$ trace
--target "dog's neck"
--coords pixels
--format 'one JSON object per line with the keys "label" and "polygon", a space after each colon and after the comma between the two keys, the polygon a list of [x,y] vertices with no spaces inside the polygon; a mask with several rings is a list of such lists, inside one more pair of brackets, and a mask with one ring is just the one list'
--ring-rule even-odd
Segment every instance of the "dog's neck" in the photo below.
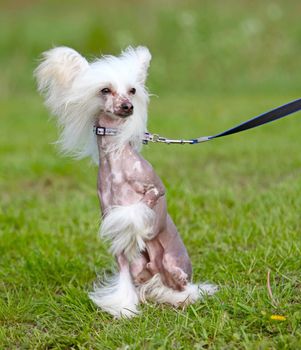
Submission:
{"label": "dog's neck", "polygon": [[[97,136],[97,141],[100,161],[102,161],[105,156],[106,160],[112,156],[116,157],[116,153],[120,153],[121,149],[112,150],[116,141],[116,136],[103,135],[101,136]],[[126,122],[126,119],[120,118],[113,118],[104,113],[102,113],[98,118],[96,125],[97,126],[99,126],[107,128],[114,128],[118,129],[120,127]],[[128,145],[124,145],[125,147],[130,146],[129,143]]]}

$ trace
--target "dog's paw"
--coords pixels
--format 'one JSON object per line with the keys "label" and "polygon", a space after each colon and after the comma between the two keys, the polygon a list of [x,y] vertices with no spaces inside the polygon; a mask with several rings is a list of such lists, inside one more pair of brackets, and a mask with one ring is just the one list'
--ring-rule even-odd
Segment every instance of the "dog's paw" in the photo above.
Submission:
{"label": "dog's paw", "polygon": [[187,285],[189,281],[188,280],[188,275],[181,269],[177,267],[173,267],[166,270],[164,270],[164,278],[163,283],[170,288],[171,288],[178,291],[183,291]]}
{"label": "dog's paw", "polygon": [[145,268],[143,271],[138,274],[138,275],[134,277],[134,284],[136,285],[140,285],[145,283],[152,278],[153,275],[147,270]]}
{"label": "dog's paw", "polygon": [[188,275],[181,269],[177,267],[175,267],[170,271],[173,278],[176,282],[182,286],[183,286],[187,285],[188,281]]}

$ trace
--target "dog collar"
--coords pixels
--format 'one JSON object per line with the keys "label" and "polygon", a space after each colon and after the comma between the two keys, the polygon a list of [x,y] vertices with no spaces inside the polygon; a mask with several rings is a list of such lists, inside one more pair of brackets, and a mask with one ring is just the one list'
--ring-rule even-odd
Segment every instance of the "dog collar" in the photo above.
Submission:
{"label": "dog collar", "polygon": [[99,136],[113,136],[117,135],[117,129],[115,128],[110,128],[98,126],[95,126],[94,129],[95,134]]}

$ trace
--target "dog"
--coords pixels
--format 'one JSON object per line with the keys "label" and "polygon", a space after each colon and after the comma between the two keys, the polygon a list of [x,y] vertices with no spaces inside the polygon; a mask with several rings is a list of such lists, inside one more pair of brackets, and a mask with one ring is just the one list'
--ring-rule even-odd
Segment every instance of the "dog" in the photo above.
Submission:
{"label": "dog", "polygon": [[[159,303],[167,303],[177,307],[193,303],[205,294],[213,294],[216,290],[215,286],[208,284],[195,284],[191,283],[192,273],[192,266],[186,249],[176,227],[167,211],[164,185],[149,163],[140,154],[144,134],[147,130],[147,111],[149,95],[145,86],[151,55],[146,47],[139,46],[135,48],[129,47],[118,56],[103,56],[90,63],[76,51],[67,47],[56,47],[44,53],[41,61],[35,72],[39,90],[44,96],[46,105],[57,118],[60,134],[58,142],[63,153],[78,158],[89,156],[99,165],[98,186],[98,193],[103,217],[99,235],[110,242],[110,250],[116,259],[118,267],[118,272],[98,286],[89,295],[96,305],[116,317],[131,317],[137,314],[139,302],[153,301]],[[102,135],[95,135],[95,127],[101,128]]]}

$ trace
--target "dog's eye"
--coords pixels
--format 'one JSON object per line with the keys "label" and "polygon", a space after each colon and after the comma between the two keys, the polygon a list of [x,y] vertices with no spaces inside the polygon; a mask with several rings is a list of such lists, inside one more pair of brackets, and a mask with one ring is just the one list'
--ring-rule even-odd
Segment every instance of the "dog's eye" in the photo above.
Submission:
{"label": "dog's eye", "polygon": [[112,93],[110,92],[112,91],[108,88],[103,88],[101,91],[102,94],[105,95]]}
{"label": "dog's eye", "polygon": [[131,88],[129,91],[129,93],[134,95],[136,93],[136,89],[135,88]]}

